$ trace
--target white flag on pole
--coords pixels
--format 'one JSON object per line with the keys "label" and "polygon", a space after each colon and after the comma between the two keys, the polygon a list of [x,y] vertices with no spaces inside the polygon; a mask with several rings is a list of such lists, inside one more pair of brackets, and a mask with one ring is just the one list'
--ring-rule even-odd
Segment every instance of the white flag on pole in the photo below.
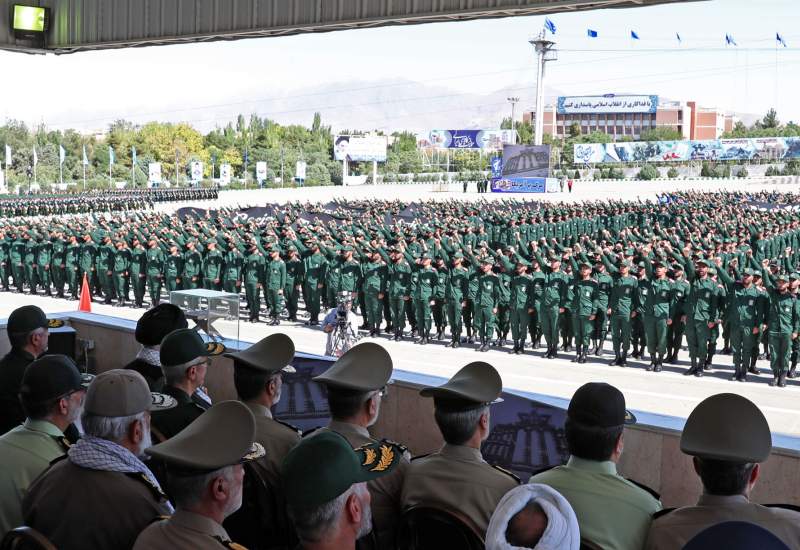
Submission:
{"label": "white flag on pole", "polygon": [[66,152],[62,145],[59,145],[59,155],[60,163],[62,166],[65,160],[65,156]]}
{"label": "white flag on pole", "polygon": [[87,158],[86,148],[84,144],[83,146],[83,158],[82,162],[84,166],[85,166],[89,165],[88,156]]}
{"label": "white flag on pole", "polygon": [[6,169],[10,168],[11,162],[12,150],[10,146],[9,145],[5,145],[5,161]]}
{"label": "white flag on pole", "polygon": [[38,158],[35,146],[33,148],[33,164],[35,167],[38,163]]}

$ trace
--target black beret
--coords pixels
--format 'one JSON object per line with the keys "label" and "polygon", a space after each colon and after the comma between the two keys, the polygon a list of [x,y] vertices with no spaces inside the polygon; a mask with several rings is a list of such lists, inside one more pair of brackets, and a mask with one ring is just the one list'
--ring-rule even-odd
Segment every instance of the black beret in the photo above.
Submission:
{"label": "black beret", "polygon": [[187,328],[188,324],[184,312],[178,307],[172,304],[166,303],[162,303],[144,313],[137,323],[135,334],[135,339],[144,346],[153,346],[160,345],[165,336],[171,332],[178,329]]}

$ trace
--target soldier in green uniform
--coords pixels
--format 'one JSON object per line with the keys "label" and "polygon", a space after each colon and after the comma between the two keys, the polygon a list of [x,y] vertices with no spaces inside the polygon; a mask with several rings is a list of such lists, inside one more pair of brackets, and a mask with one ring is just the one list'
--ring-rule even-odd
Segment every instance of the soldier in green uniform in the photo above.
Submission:
{"label": "soldier in green uniform", "polygon": [[328,266],[328,261],[320,251],[319,243],[311,242],[309,248],[310,254],[303,259],[303,277],[305,305],[310,317],[308,321],[308,325],[315,326],[319,324],[320,303]]}
{"label": "soldier in green uniform", "polygon": [[[361,285],[361,264],[353,258],[353,247],[349,245],[342,246],[341,253],[334,263],[335,267],[334,271],[337,271],[335,293],[346,292],[350,293],[353,298],[358,298],[358,290]],[[334,296],[334,305],[336,304],[336,300]]]}
{"label": "soldier in green uniform", "polygon": [[9,260],[11,241],[2,230],[0,232],[0,282],[2,282],[2,288],[5,292],[9,290],[9,278],[11,270],[11,266]]}
{"label": "soldier in green uniform", "polygon": [[116,250],[114,254],[112,262],[113,270],[113,278],[114,292],[117,298],[117,305],[124,306],[129,296],[129,283],[131,259],[131,252],[124,240],[119,240],[116,244]]}
{"label": "soldier in green uniform", "polygon": [[[561,270],[561,262],[559,258],[553,257],[545,274],[544,291],[541,299],[542,329],[547,347],[544,357],[550,359],[557,358],[559,331],[559,317],[565,310],[564,305],[566,300],[567,288],[569,281],[568,275]],[[538,261],[544,266],[544,262],[539,254],[538,250],[534,250]]]}
{"label": "soldier in green uniform", "polygon": [[392,324],[394,328],[394,341],[401,341],[406,324],[406,319],[411,302],[412,280],[411,276],[412,272],[412,267],[406,259],[402,250],[392,249],[389,252],[391,260],[388,285],[390,298]]}
{"label": "soldier in green uniform", "polygon": [[418,330],[419,336],[415,342],[423,345],[429,343],[430,333],[432,321],[432,314],[431,307],[433,300],[433,295],[434,289],[438,283],[438,272],[431,266],[431,256],[426,252],[420,257],[417,269],[417,278],[412,290],[412,298]]}
{"label": "soldier in green uniform", "polygon": [[792,340],[797,338],[800,331],[800,304],[789,291],[789,276],[783,273],[773,275],[768,271],[769,260],[765,258],[762,262],[762,271],[764,284],[769,294],[769,307],[766,319],[769,332],[770,364],[774,376],[769,386],[785,387],[787,371],[790,358]]}
{"label": "soldier in green uniform", "polygon": [[708,274],[709,261],[701,258],[696,261],[697,266],[696,270],[691,262],[687,263],[687,273],[691,286],[691,290],[687,302],[686,336],[691,360],[691,367],[683,374],[701,376],[708,352],[709,341],[711,337],[711,330],[715,327],[717,319],[717,304],[718,286]]}
{"label": "soldier in green uniform", "polygon": [[242,273],[244,261],[244,257],[242,253],[239,249],[235,241],[231,240],[228,243],[228,250],[225,254],[223,276],[223,288],[226,292],[240,294],[242,282]]}
{"label": "soldier in green uniform", "polygon": [[623,261],[618,268],[610,266],[608,270],[613,275],[613,280],[608,308],[606,313],[610,316],[612,336],[612,344],[615,357],[608,365],[627,366],[627,355],[630,347],[632,314],[635,310],[636,293],[638,285],[638,279],[630,274],[632,264],[627,261]]}
{"label": "soldier in green uniform", "polygon": [[719,271],[720,278],[731,290],[730,294],[731,300],[729,311],[729,320],[731,324],[731,342],[733,354],[734,372],[732,380],[744,382],[750,362],[750,358],[762,325],[765,321],[765,308],[766,302],[762,298],[762,293],[753,283],[754,270],[745,267],[740,281],[736,281],[723,270]]}
{"label": "soldier in green uniform", "polygon": [[182,275],[183,285],[183,289],[195,289],[201,287],[201,269],[203,262],[202,256],[196,248],[195,241],[189,240],[186,244],[187,249],[183,256],[183,270]]}
{"label": "soldier in green uniform", "polygon": [[288,320],[292,322],[297,322],[297,314],[304,275],[303,270],[304,264],[300,257],[296,246],[290,244],[287,248],[287,255],[285,261],[286,277],[283,296],[286,303],[286,307],[288,314]]}
{"label": "soldier in green uniform", "polygon": [[11,265],[11,269],[14,285],[17,289],[17,292],[22,293],[24,289],[25,277],[24,264],[24,260],[26,248],[26,241],[18,235],[11,244],[9,251],[9,261]]}
{"label": "soldier in green uniform", "polygon": [[587,261],[581,261],[575,270],[577,277],[574,284],[571,313],[576,346],[576,355],[571,362],[586,363],[589,345],[598,308],[599,298],[598,284],[592,277],[592,265]]}
{"label": "soldier in green uniform", "polygon": [[202,261],[201,268],[203,276],[203,288],[210,290],[220,290],[222,286],[224,259],[221,252],[218,250],[216,240],[211,239],[206,243],[207,251]]}
{"label": "soldier in green uniform", "polygon": [[666,342],[667,326],[671,324],[670,311],[672,296],[672,284],[666,276],[666,266],[663,260],[657,258],[652,261],[652,268],[649,260],[645,260],[645,269],[649,280],[639,282],[640,297],[644,298],[644,324],[648,351],[651,360],[646,370],[650,371],[661,372],[663,365],[663,360],[666,353]]}
{"label": "soldier in green uniform", "polygon": [[455,252],[452,257],[452,266],[447,273],[445,288],[445,301],[446,305],[448,322],[451,329],[451,340],[450,347],[456,348],[460,346],[462,330],[462,312],[466,306],[466,298],[468,293],[468,289],[470,272],[463,264],[463,254],[460,252]]}
{"label": "soldier in green uniform", "polygon": [[80,264],[81,252],[81,246],[77,241],[77,237],[73,234],[69,234],[69,242],[66,248],[65,257],[65,267],[67,284],[70,297],[74,299],[78,299],[79,284],[79,280],[81,272]]}
{"label": "soldier in green uniform", "polygon": [[593,322],[592,342],[594,347],[593,354],[599,356],[603,356],[603,347],[608,333],[609,321],[609,317],[607,312],[613,280],[606,270],[603,260],[599,258],[595,263],[594,278],[598,286],[598,295],[596,316]]}
{"label": "soldier in green uniform", "polygon": [[369,254],[369,262],[362,264],[362,275],[361,273],[362,287],[361,291],[365,294],[366,316],[366,322],[370,336],[376,336],[380,335],[382,301],[386,291],[388,270],[386,264],[382,261],[381,256],[378,251],[374,251]]}
{"label": "soldier in green uniform", "polygon": [[82,288],[82,281],[85,276],[91,293],[92,289],[96,288],[95,283],[97,279],[96,270],[97,245],[94,242],[90,233],[86,233],[83,237],[84,241],[80,246],[79,269],[78,285]]}
{"label": "soldier in green uniform", "polygon": [[678,354],[681,348],[685,326],[685,317],[687,313],[686,306],[689,293],[691,288],[684,275],[684,269],[681,264],[675,263],[672,267],[673,280],[672,287],[672,305],[670,318],[672,322],[668,325],[667,336],[667,357],[665,361],[672,364],[677,363],[678,358]]}
{"label": "soldier in green uniform", "polygon": [[516,260],[515,273],[510,282],[509,291],[510,328],[514,345],[511,353],[518,354],[523,354],[528,325],[534,310],[533,303],[534,298],[533,287],[533,279],[527,272],[530,263],[519,255]]}
{"label": "soldier in green uniform", "polygon": [[270,258],[265,267],[263,285],[267,307],[268,307],[270,319],[269,325],[278,325],[280,322],[279,317],[284,307],[284,289],[286,285],[287,274],[285,262],[281,259],[279,249],[275,246],[268,250]]}
{"label": "soldier in green uniform", "polygon": [[264,257],[260,252],[255,241],[250,241],[249,246],[248,253],[245,257],[243,266],[242,279],[245,289],[245,294],[249,316],[249,321],[253,322],[257,322],[259,317],[261,304],[260,298],[260,294],[264,277],[265,263]]}
{"label": "soldier in green uniform", "polygon": [[134,237],[132,242],[133,246],[130,252],[131,258],[129,272],[129,283],[133,289],[135,306],[139,308],[143,307],[143,301],[145,293],[145,288],[147,276],[147,252],[138,237]]}
{"label": "soldier in green uniform", "polygon": [[106,235],[103,238],[102,243],[98,248],[97,256],[95,262],[98,279],[104,299],[104,303],[111,304],[115,295],[112,277],[113,277],[113,259],[115,250],[112,243],[110,236]]}
{"label": "soldier in green uniform", "polygon": [[57,297],[64,298],[64,286],[66,281],[65,258],[67,243],[64,237],[63,231],[58,230],[53,232],[52,239],[52,256],[50,266],[50,270],[52,281],[52,285]]}
{"label": "soldier in green uniform", "polygon": [[631,314],[632,323],[631,326],[632,350],[631,357],[636,358],[644,358],[646,345],[645,314],[645,306],[648,298],[649,286],[647,275],[646,262],[639,262],[636,266],[637,286],[634,304],[634,309]]}
{"label": "soldier in green uniform", "polygon": [[25,279],[28,285],[30,294],[37,294],[37,288],[36,254],[38,245],[33,235],[28,235],[25,244],[24,264],[25,274]]}
{"label": "soldier in green uniform", "polygon": [[475,299],[475,329],[479,336],[481,344],[477,351],[485,352],[489,350],[491,336],[494,330],[495,317],[502,290],[499,277],[493,272],[494,260],[490,255],[478,260],[481,275],[478,280],[478,287]]}
{"label": "soldier in green uniform", "polygon": [[183,257],[178,250],[178,245],[170,242],[169,253],[164,260],[164,268],[163,275],[167,293],[182,289],[183,275],[184,271],[183,262]]}
{"label": "soldier in green uniform", "polygon": [[146,255],[147,275],[147,286],[152,308],[156,306],[160,303],[161,288],[164,280],[166,264],[165,263],[166,258],[164,252],[157,239],[151,238],[148,243],[148,247]]}
{"label": "soldier in green uniform", "polygon": [[435,268],[438,274],[437,282],[433,292],[433,304],[431,309],[433,318],[433,322],[436,328],[435,340],[442,340],[447,324],[447,319],[445,303],[445,293],[448,268],[442,256],[437,253],[436,258]]}
{"label": "soldier in green uniform", "polygon": [[36,250],[36,276],[37,282],[48,296],[52,295],[51,288],[51,279],[50,275],[51,263],[53,256],[53,243],[43,235],[38,236]]}
{"label": "soldier in green uniform", "polygon": [[546,279],[546,275],[542,269],[538,260],[533,260],[530,274],[532,278],[532,295],[533,312],[531,315],[529,323],[529,329],[531,340],[531,349],[538,349],[541,343],[542,333],[542,298],[544,294],[544,287]]}

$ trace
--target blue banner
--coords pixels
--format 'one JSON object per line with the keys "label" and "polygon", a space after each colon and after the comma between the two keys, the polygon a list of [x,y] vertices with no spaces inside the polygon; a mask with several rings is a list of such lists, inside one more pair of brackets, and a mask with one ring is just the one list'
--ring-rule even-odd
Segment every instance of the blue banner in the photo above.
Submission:
{"label": "blue banner", "polygon": [[497,193],[546,193],[546,178],[529,178],[525,177],[519,178],[508,178],[505,177],[497,179],[493,179],[491,185],[491,191]]}
{"label": "blue banner", "polygon": [[506,144],[515,143],[515,130],[432,130],[429,135],[426,146],[444,149],[478,149],[499,150]]}
{"label": "blue banner", "polygon": [[800,158],[800,137],[767,137],[763,138],[751,138],[704,140],[686,140],[643,142],[621,142],[601,144],[574,144],[574,162],[587,164],[606,163],[685,161],[744,161],[766,159],[793,159]]}
{"label": "blue banner", "polygon": [[503,159],[500,157],[493,157],[491,160],[491,173],[492,179],[494,179],[502,177],[503,163]]}

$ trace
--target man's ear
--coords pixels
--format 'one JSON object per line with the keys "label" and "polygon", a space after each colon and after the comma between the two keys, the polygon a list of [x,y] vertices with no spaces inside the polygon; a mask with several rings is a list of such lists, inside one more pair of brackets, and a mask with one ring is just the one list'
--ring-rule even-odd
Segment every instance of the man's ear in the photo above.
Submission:
{"label": "man's ear", "polygon": [[362,518],[363,511],[362,504],[357,494],[353,491],[348,498],[345,504],[345,509],[347,513],[349,523],[356,525],[360,525]]}

